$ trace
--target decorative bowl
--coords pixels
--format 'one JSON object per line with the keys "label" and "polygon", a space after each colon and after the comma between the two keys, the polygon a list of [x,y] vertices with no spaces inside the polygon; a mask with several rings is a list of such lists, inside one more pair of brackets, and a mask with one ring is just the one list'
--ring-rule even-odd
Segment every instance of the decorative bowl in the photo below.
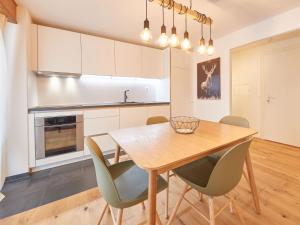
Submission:
{"label": "decorative bowl", "polygon": [[199,124],[200,120],[194,117],[180,116],[176,116],[178,117],[173,117],[170,119],[170,123],[172,127],[177,133],[184,134],[192,134],[199,126]]}

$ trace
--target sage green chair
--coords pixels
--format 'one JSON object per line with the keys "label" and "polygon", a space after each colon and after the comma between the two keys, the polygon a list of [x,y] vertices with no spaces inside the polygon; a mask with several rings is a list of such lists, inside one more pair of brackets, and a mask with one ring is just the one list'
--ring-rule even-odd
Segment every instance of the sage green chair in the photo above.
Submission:
{"label": "sage green chair", "polygon": [[162,116],[152,116],[154,117],[149,117],[146,122],[147,126],[148,125],[163,123],[170,121],[166,118],[167,117]]}
{"label": "sage green chair", "polygon": [[[250,127],[249,122],[247,119],[239,116],[224,116],[219,122],[219,123],[231,125],[236,126],[247,128],[249,128]],[[214,157],[219,158],[231,148],[228,148],[213,154]]]}
{"label": "sage green chair", "polygon": [[[230,211],[233,212],[232,207],[234,207],[243,224],[245,224],[243,219],[234,201],[233,196],[229,196],[228,193],[237,186],[241,178],[246,155],[249,150],[251,139],[244,142],[233,147],[224,154],[220,159],[216,160],[216,158],[209,156],[196,161],[181,167],[174,170],[175,175],[181,179],[186,183],[183,193],[177,203],[167,224],[170,225],[175,216],[178,209],[183,199],[193,206],[191,207],[212,225],[215,225],[215,217],[218,216],[221,211],[215,215],[214,211],[213,198],[219,196],[226,196],[230,201],[221,208],[222,209],[229,205],[230,207]],[[185,196],[189,190],[193,189],[208,196],[209,204],[209,219],[198,210],[196,206],[189,201]]]}
{"label": "sage green chair", "polygon": [[[164,123],[169,121],[166,117],[162,116],[152,116],[154,117],[149,117],[146,122],[147,125],[150,125]],[[165,218],[168,219],[169,215],[168,217],[169,212],[168,214],[169,202],[169,184],[166,189],[166,196],[165,213]],[[166,174],[166,178],[168,185],[169,183],[170,174],[169,170]]]}
{"label": "sage green chair", "polygon": [[[142,203],[148,198],[148,173],[136,166],[132,160],[122,162],[111,165],[106,165],[104,157],[101,150],[95,141],[91,137],[87,137],[86,140],[87,145],[91,153],[93,161],[95,168],[97,183],[103,197],[107,203],[106,204],[100,216],[98,224],[100,224],[103,217],[108,206],[111,212],[114,224],[120,225],[122,221],[123,209],[133,206],[137,204]],[[161,192],[163,190],[167,187],[167,183],[162,177],[158,176],[157,179],[157,192]],[[112,210],[112,207],[118,209],[117,219],[115,220]],[[161,223],[159,218],[157,214],[158,223]]]}

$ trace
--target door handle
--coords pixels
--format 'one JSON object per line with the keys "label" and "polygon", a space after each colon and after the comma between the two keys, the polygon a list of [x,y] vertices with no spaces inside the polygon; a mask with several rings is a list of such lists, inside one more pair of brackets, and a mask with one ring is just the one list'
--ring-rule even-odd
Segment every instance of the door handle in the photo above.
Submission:
{"label": "door handle", "polygon": [[268,96],[266,102],[268,103],[272,102],[270,101],[275,99],[275,97]]}

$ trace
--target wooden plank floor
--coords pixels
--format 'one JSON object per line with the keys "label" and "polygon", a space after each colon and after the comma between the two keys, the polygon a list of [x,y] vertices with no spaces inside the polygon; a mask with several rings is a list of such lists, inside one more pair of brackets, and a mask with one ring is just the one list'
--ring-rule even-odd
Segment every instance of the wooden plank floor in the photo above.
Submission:
{"label": "wooden plank floor", "polygon": [[[238,194],[238,203],[245,218],[247,225],[300,225],[300,148],[292,147],[256,139],[251,146],[251,152],[256,180],[259,191],[262,207],[262,215],[256,215],[253,204],[248,185],[243,177],[238,187],[234,190],[234,194]],[[0,222],[1,225],[25,225],[29,224],[38,225],[82,225],[96,225],[99,217],[100,211],[104,205],[104,201],[97,188],[95,188],[70,197],[3,219]],[[180,208],[177,216],[173,223],[175,225],[207,225],[207,222],[200,217],[184,202]],[[142,224],[146,224],[146,213],[139,204],[124,211],[124,220],[123,224],[129,225]],[[175,204],[183,187],[183,183],[176,178],[172,176],[170,190],[170,212]],[[217,225],[239,225],[240,223],[235,214],[230,214],[229,209],[225,209],[216,220]],[[203,203],[198,200],[197,192],[193,191],[188,194],[188,198],[198,206],[201,211],[207,214],[208,210],[206,197]],[[164,193],[160,193],[158,199],[158,210],[163,222],[166,222],[163,217],[164,213]],[[103,221],[102,225],[112,225],[112,221],[110,216],[107,212]],[[224,198],[220,197],[216,199],[216,206],[219,207],[225,202]]]}

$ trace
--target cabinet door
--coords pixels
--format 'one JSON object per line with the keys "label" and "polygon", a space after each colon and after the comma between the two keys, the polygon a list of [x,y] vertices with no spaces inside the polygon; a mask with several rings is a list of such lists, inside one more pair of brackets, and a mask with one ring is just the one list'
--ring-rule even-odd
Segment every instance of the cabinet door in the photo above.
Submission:
{"label": "cabinet door", "polygon": [[102,75],[106,75],[111,76],[115,74],[115,69],[114,46],[114,42],[115,41],[111,40],[83,34],[81,35],[82,51],[82,74]]}
{"label": "cabinet door", "polygon": [[115,52],[116,74],[117,76],[134,77],[141,77],[142,75],[142,47],[137,45],[130,44],[121,42],[115,42]]}
{"label": "cabinet door", "polygon": [[51,72],[68,73],[72,73],[81,74],[81,51],[80,34],[78,33],[42,26],[38,26],[38,71]]}
{"label": "cabinet door", "polygon": [[109,109],[88,110],[84,111],[84,136],[96,135],[105,134],[109,132],[110,131],[115,130],[119,128],[119,109],[117,108],[107,108]]}
{"label": "cabinet door", "polygon": [[131,127],[142,126],[146,124],[146,121],[148,116],[147,107],[124,107],[120,108],[120,128],[126,128]]}
{"label": "cabinet door", "polygon": [[143,77],[148,78],[157,78],[159,79],[164,77],[164,64],[163,51],[158,49],[150,48],[146,47],[142,47],[142,73]]}

